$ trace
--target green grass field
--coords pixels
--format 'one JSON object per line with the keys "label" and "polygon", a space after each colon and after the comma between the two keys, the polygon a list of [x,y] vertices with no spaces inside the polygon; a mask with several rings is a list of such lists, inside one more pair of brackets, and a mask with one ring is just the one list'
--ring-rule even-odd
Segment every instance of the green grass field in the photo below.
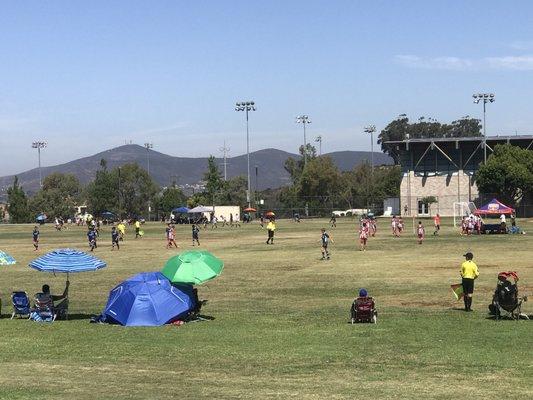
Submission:
{"label": "green grass field", "polygon": [[[368,252],[358,252],[354,221],[343,218],[332,232],[331,261],[320,261],[320,227],[328,225],[326,220],[305,221],[300,224],[279,220],[275,246],[265,245],[266,233],[255,224],[232,230],[225,228],[201,230],[201,245],[226,261],[222,277],[200,287],[200,297],[209,300],[202,313],[216,318],[211,321],[156,328],[128,328],[88,323],[91,315],[101,312],[111,288],[136,272],[158,270],[175,252],[164,248],[164,225],[154,223],[144,227],[145,238],[133,241],[130,229],[120,252],[110,250],[109,228],[104,228],[96,255],[108,262],[108,268],[95,272],[71,275],[70,304],[71,319],[43,325],[25,320],[9,320],[11,290],[22,289],[33,295],[43,283],[50,283],[53,292],[63,291],[65,277],[37,272],[26,265],[35,257],[58,247],[73,247],[86,250],[85,229],[76,227],[57,233],[50,224],[41,228],[42,249],[33,253],[30,225],[0,225],[0,248],[17,258],[17,266],[1,267],[0,294],[3,304],[0,326],[0,399],[231,399],[236,398],[355,399],[480,398],[533,399],[533,321],[494,321],[487,318],[487,310],[499,270],[518,270],[522,292],[533,294],[533,235],[460,237],[447,219],[440,238],[429,235],[423,245],[417,245],[412,233],[396,239],[390,235],[388,220],[380,220],[378,236],[370,239]],[[481,274],[477,282],[472,314],[461,311],[462,303],[454,300],[448,285],[459,282],[459,266],[467,249],[473,252]],[[349,306],[359,287],[366,287],[378,301],[379,324],[349,325]],[[180,250],[191,249],[189,226],[177,226]],[[519,224],[533,234],[533,223],[521,220]],[[523,307],[528,314],[533,314],[533,301]],[[431,221],[425,221],[431,234]]]}

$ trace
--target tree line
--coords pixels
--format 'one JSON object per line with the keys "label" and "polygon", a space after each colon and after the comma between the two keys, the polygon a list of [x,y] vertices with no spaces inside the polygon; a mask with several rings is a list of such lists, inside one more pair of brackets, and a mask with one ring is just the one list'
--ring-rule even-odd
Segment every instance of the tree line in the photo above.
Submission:
{"label": "tree line", "polygon": [[44,213],[50,218],[60,217],[65,218],[72,217],[76,214],[77,206],[86,205],[91,214],[98,216],[105,212],[111,212],[122,218],[147,217],[150,212],[154,215],[169,214],[174,207],[185,205],[193,207],[199,204],[213,205],[244,204],[246,195],[246,180],[242,177],[236,177],[224,182],[213,157],[208,158],[208,169],[204,176],[207,183],[204,191],[188,197],[175,185],[161,189],[144,169],[135,163],[126,164],[112,169],[107,169],[107,163],[103,158],[93,181],[83,186],[74,174],[53,173],[45,177],[42,187],[34,196],[28,197],[15,177],[13,184],[8,190],[8,212],[12,223],[33,222],[37,214]]}
{"label": "tree line", "polygon": [[[110,211],[121,217],[147,215],[149,206],[153,215],[169,214],[173,207],[186,204],[189,208],[198,205],[247,205],[247,180],[242,175],[225,181],[215,159],[212,155],[208,160],[204,177],[205,189],[188,197],[175,184],[161,190],[143,168],[136,164],[128,164],[108,170],[106,160],[101,160],[100,167],[93,181],[83,187],[74,175],[56,173],[49,175],[44,179],[42,188],[31,198],[27,197],[15,178],[13,186],[8,189],[8,211],[12,222],[31,222],[37,214],[43,212],[50,217],[61,216],[73,216],[77,205],[85,204],[93,215],[99,215],[105,211]],[[265,207],[273,209],[307,209],[310,215],[328,214],[332,209],[379,208],[386,197],[399,197],[401,170],[399,165],[379,165],[372,169],[368,161],[355,165],[351,171],[340,171],[329,156],[317,156],[315,147],[308,144],[299,148],[300,157],[287,159],[284,166],[290,178],[290,184],[277,189],[270,189],[255,193],[250,193],[251,203],[257,207],[259,198],[266,201]],[[533,194],[533,152],[510,145],[495,146],[486,164],[481,166],[474,177],[481,192],[498,194],[504,201],[516,204]],[[479,120],[467,117],[445,124],[422,117],[413,123],[403,115],[388,124],[380,133],[378,139],[383,151],[388,154],[398,163],[396,156],[384,143],[390,140],[403,140],[407,138],[480,136],[482,131]]]}

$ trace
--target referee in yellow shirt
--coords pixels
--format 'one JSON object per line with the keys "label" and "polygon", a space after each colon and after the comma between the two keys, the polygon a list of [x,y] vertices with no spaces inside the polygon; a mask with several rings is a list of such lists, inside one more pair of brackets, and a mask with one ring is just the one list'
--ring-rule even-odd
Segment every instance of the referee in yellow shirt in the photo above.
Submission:
{"label": "referee in yellow shirt", "polygon": [[462,285],[463,289],[464,297],[465,311],[472,311],[471,307],[472,305],[472,296],[474,289],[474,281],[479,275],[478,267],[473,261],[473,255],[470,251],[463,255],[467,259],[462,263],[461,268]]}

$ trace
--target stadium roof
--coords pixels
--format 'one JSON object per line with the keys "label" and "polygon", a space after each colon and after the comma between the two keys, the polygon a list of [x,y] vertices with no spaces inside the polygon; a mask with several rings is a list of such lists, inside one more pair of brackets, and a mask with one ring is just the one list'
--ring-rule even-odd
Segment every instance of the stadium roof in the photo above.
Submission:
{"label": "stadium roof", "polygon": [[[391,144],[414,143],[420,143],[443,142],[459,142],[457,141],[465,142],[469,141],[474,142],[484,141],[484,136],[478,136],[474,137],[446,137],[424,138],[418,138],[384,142],[384,144]],[[533,141],[533,135],[514,135],[510,136],[487,136],[486,141],[504,141],[508,142],[520,140],[529,140]]]}

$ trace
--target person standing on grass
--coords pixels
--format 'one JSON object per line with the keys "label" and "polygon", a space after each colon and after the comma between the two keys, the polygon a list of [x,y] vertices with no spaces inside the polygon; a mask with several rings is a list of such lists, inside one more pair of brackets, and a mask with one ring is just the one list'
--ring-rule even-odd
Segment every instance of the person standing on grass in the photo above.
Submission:
{"label": "person standing on grass", "polygon": [[330,259],[330,254],[328,251],[328,246],[329,242],[333,243],[333,239],[330,237],[325,228],[321,228],[321,250],[322,256],[321,260]]}
{"label": "person standing on grass", "polygon": [[140,229],[141,225],[139,220],[137,218],[134,223],[135,233],[135,239],[142,237],[140,233]]}
{"label": "person standing on grass", "polygon": [[435,230],[433,234],[434,235],[439,235],[440,229],[441,219],[439,214],[436,214],[435,218],[434,216],[434,222]]}
{"label": "person standing on grass", "polygon": [[366,251],[368,237],[369,235],[369,229],[366,222],[363,222],[363,223],[359,231],[360,251]]}
{"label": "person standing on grass", "polygon": [[123,221],[120,221],[118,225],[117,224],[117,228],[119,235],[119,241],[123,241],[125,233],[125,225]]}
{"label": "person standing on grass", "polygon": [[425,237],[425,229],[421,221],[419,221],[417,229],[418,244],[422,244],[423,241]]}
{"label": "person standing on grass", "polygon": [[267,239],[266,244],[272,244],[273,246],[274,236],[274,232],[276,228],[275,222],[273,218],[272,218],[267,225],[268,238]]}
{"label": "person standing on grass", "polygon": [[398,222],[395,215],[393,215],[391,219],[391,227],[393,236],[398,236],[397,229],[397,224]]}
{"label": "person standing on grass", "polygon": [[96,239],[97,241],[97,235],[95,229],[92,227],[91,226],[87,233],[88,242],[89,242],[90,251],[92,252],[97,246]]}
{"label": "person standing on grass", "polygon": [[199,247],[200,246],[199,237],[199,229],[198,225],[194,224],[192,224],[192,245],[195,246],[195,241]]}
{"label": "person standing on grass", "polygon": [[39,243],[39,238],[40,234],[39,230],[37,226],[34,226],[33,232],[32,233],[33,241],[34,251],[38,251]]}
{"label": "person standing on grass", "polygon": [[474,282],[479,275],[478,267],[473,261],[473,255],[471,252],[467,252],[464,256],[466,260],[462,263],[461,268],[461,273],[463,291],[464,297],[465,311],[472,311],[471,307],[472,305],[472,297],[474,290]]}
{"label": "person standing on grass", "polygon": [[119,233],[116,227],[114,226],[113,225],[111,232],[112,245],[112,249],[113,251],[116,245],[118,251],[120,249],[119,240]]}
{"label": "person standing on grass", "polygon": [[336,229],[336,218],[335,214],[332,214],[330,221],[331,226],[332,228],[335,227]]}
{"label": "person standing on grass", "polygon": [[166,247],[167,249],[172,248],[173,245],[176,248],[178,248],[178,246],[175,241],[175,229],[173,225],[169,223],[166,229],[167,244]]}

